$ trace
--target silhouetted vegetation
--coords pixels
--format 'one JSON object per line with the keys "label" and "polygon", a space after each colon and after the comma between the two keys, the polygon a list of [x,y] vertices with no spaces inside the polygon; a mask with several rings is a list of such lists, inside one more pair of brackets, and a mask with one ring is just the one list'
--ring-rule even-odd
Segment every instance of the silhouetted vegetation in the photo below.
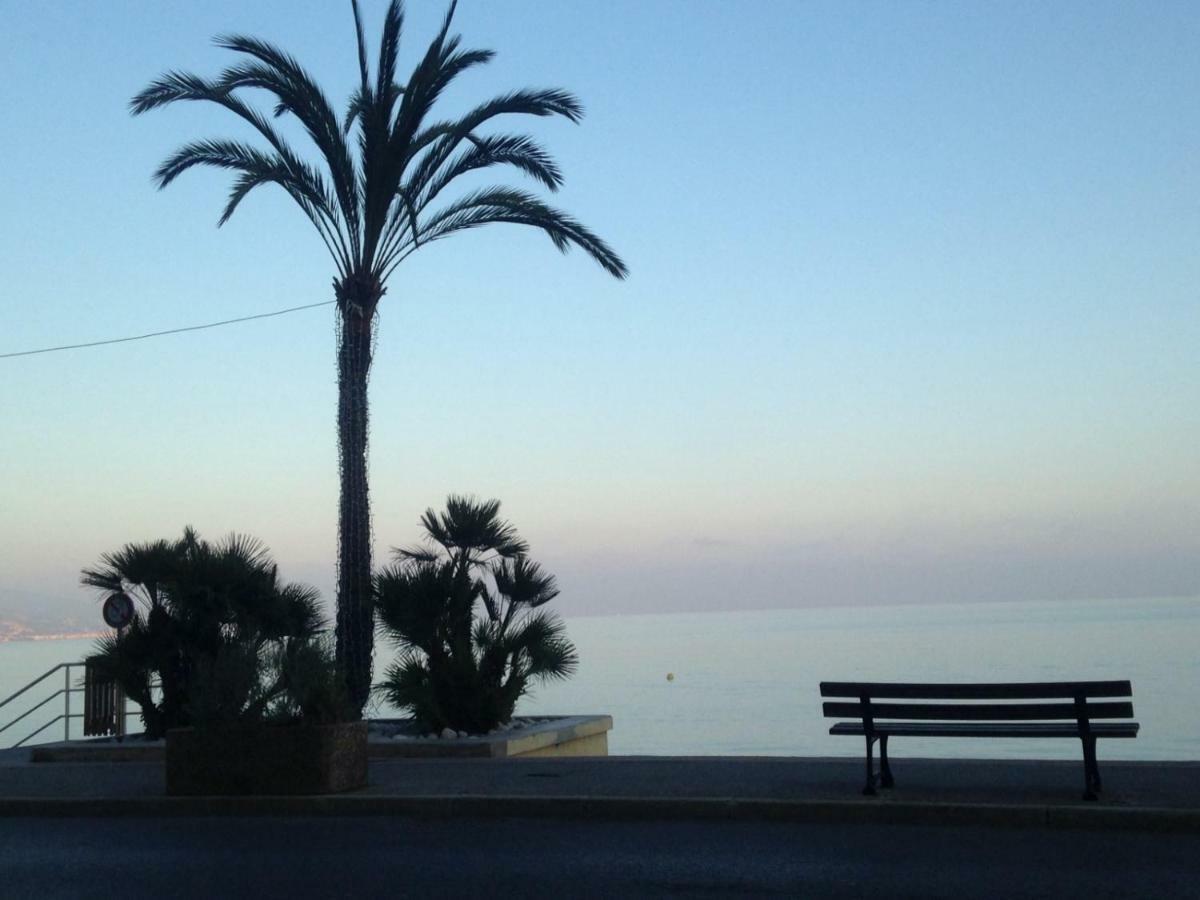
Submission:
{"label": "silhouetted vegetation", "polygon": [[569,677],[577,667],[577,655],[558,616],[542,607],[558,595],[554,578],[527,557],[528,547],[510,524],[499,518],[499,502],[450,496],[443,513],[427,510],[421,521],[426,534],[425,546],[395,551],[396,561],[376,577],[377,606],[382,627],[401,649],[379,688],[393,706],[410,711],[424,728],[484,733],[510,720],[518,699],[538,680]]}
{"label": "silhouetted vegetation", "polygon": [[123,593],[136,602],[133,620],[122,632],[100,639],[95,660],[140,707],[147,738],[161,737],[167,729],[189,725],[273,718],[336,721],[350,712],[329,649],[319,635],[322,625],[316,590],[299,584],[280,584],[276,567],[264,545],[252,538],[234,534],[212,545],[188,527],[180,540],[132,544],[103,556],[98,567],[82,571],[82,583],[109,593]]}
{"label": "silhouetted vegetation", "polygon": [[[176,70],[162,76],[131,100],[135,115],[178,101],[208,101],[223,107],[250,125],[265,142],[265,148],[237,140],[213,139],[189,142],[166,159],[154,174],[161,188],[193,166],[211,166],[232,171],[236,177],[219,223],[224,223],[254,188],[273,183],[287,192],[314,226],[335,262],[334,292],[338,309],[338,434],[340,454],[340,485],[336,652],[356,707],[361,711],[370,691],[373,629],[371,542],[366,460],[368,432],[367,386],[376,311],[393,269],[421,246],[495,221],[535,227],[546,233],[560,251],[578,245],[614,277],[625,278],[626,265],[606,243],[581,223],[525,191],[504,187],[481,187],[447,203],[435,203],[458,177],[497,165],[512,166],[554,192],[563,179],[551,156],[535,141],[524,135],[484,133],[481,129],[505,115],[560,116],[577,123],[583,113],[578,99],[562,89],[520,90],[499,95],[453,120],[431,121],[429,117],[442,94],[459,75],[492,59],[492,51],[461,48],[461,37],[450,35],[453,2],[439,31],[407,78],[400,80],[397,69],[403,17],[402,3],[393,0],[387,9],[373,77],[369,69],[366,40],[357,3],[353,4],[357,41],[358,84],[341,118],[311,75],[294,58],[268,42],[240,35],[220,36],[216,44],[237,54],[240,60],[213,80]],[[241,92],[253,89],[272,94],[275,116],[294,115],[319,153],[317,165],[294,150],[265,114],[245,103]]]}

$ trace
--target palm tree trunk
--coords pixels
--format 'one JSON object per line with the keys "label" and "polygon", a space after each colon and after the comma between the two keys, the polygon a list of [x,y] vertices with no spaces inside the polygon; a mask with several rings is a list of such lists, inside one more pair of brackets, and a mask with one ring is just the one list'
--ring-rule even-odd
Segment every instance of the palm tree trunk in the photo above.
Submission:
{"label": "palm tree trunk", "polygon": [[340,325],[338,337],[338,421],[340,477],[336,643],[336,659],[346,685],[353,709],[359,716],[370,697],[374,623],[371,575],[371,540],[367,472],[368,416],[367,388],[371,356],[373,303],[366,307],[353,303],[340,304]]}

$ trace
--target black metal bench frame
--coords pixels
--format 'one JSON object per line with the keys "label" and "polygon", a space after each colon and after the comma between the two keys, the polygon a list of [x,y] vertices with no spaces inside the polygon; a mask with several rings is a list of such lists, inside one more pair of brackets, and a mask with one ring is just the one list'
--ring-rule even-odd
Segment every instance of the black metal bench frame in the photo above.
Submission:
{"label": "black metal bench frame", "polygon": [[[1096,756],[1097,738],[1135,738],[1140,726],[1135,722],[1099,722],[1095,719],[1132,719],[1133,709],[1131,700],[1094,702],[1094,698],[1128,698],[1133,696],[1130,681],[1095,681],[986,684],[940,684],[821,682],[822,698],[854,698],[853,703],[843,700],[823,703],[825,717],[856,717],[858,721],[835,723],[829,734],[864,736],[866,745],[866,795],[874,795],[877,778],[873,762],[874,743],[880,742],[879,785],[885,789],[895,786],[887,754],[889,736],[950,737],[1074,737],[1082,742],[1085,781],[1084,800],[1094,800],[1102,787]],[[992,701],[1068,700],[1072,702],[942,703],[897,703],[893,700]]]}

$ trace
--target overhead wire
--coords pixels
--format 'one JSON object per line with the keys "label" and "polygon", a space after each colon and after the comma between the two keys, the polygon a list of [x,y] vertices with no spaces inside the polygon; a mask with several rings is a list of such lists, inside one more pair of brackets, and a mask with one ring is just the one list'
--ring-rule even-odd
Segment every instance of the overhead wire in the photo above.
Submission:
{"label": "overhead wire", "polygon": [[124,337],[5,353],[0,354],[0,359],[34,355],[61,351],[94,347],[140,340],[173,334],[207,329],[254,320],[267,318],[333,304],[337,301],[330,300],[263,313],[198,325],[170,329]]}

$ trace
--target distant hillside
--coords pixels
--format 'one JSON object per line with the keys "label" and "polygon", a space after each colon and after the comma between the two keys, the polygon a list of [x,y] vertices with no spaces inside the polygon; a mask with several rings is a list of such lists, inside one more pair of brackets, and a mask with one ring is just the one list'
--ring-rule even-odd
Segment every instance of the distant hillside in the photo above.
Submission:
{"label": "distant hillside", "polygon": [[98,636],[106,630],[98,615],[94,617],[89,616],[86,620],[76,615],[59,615],[52,613],[18,613],[10,611],[0,611],[0,643],[19,640],[46,640],[88,637]]}

